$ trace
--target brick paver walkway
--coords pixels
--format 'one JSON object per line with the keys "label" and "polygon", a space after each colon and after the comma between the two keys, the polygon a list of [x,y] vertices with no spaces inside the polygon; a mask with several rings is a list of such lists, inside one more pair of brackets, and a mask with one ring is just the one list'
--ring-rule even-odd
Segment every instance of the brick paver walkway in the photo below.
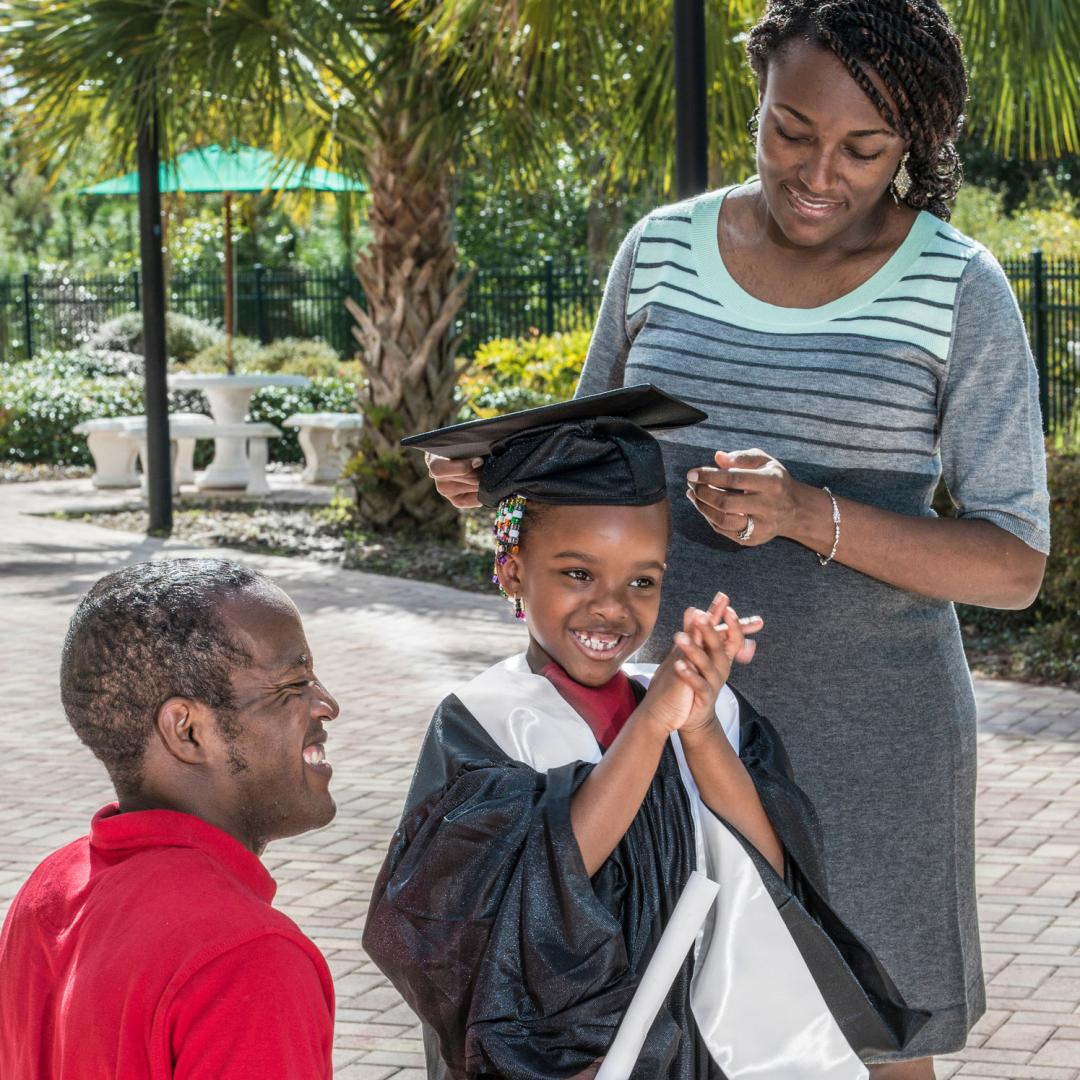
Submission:
{"label": "brick paver walkway", "polygon": [[[421,1080],[425,1075],[415,1018],[361,952],[361,927],[371,885],[397,817],[421,737],[433,705],[461,679],[517,649],[523,638],[499,601],[435,586],[337,570],[300,560],[237,555],[258,563],[293,596],[302,611],[321,675],[342,704],[342,715],[330,728],[329,754],[335,765],[334,792],[340,809],[334,824],[320,832],[272,845],[265,860],[279,882],[279,903],[318,943],[329,959],[337,985],[336,1076],[346,1080]],[[939,1064],[939,1077],[1080,1080],[1080,693],[979,680],[981,782],[978,807],[978,874],[990,1008],[962,1054]],[[191,552],[181,544],[154,541],[85,524],[27,515],[54,509],[67,486],[0,485],[0,696],[8,704],[0,735],[0,817],[0,916],[24,877],[47,852],[85,832],[89,816],[111,796],[104,772],[69,731],[58,701],[57,666],[62,636],[74,602],[97,577],[125,561]]]}

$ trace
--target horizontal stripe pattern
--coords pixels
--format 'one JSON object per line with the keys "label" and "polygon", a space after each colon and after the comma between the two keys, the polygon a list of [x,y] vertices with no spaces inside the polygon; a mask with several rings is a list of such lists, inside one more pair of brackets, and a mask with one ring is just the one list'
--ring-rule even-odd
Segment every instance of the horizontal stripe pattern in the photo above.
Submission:
{"label": "horizontal stripe pattern", "polygon": [[709,415],[704,423],[679,433],[679,441],[712,448],[756,445],[780,458],[843,468],[895,469],[932,478],[938,472],[938,404],[951,338],[958,281],[977,247],[943,222],[902,267],[893,271],[877,293],[870,286],[865,300],[830,317],[778,308],[777,324],[766,329],[740,311],[736,296],[703,273],[717,253],[694,252],[694,202],[646,218],[627,295],[627,317],[633,343],[626,364],[625,383],[650,382],[699,406]]}

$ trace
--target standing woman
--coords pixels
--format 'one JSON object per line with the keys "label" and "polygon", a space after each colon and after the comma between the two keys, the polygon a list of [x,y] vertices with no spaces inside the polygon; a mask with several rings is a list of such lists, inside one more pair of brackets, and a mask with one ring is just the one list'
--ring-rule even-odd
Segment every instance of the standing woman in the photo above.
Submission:
{"label": "standing woman", "polygon": [[[748,55],[759,82],[759,108],[750,122],[757,144],[757,179],[652,212],[628,234],[613,265],[578,393],[649,381],[705,409],[710,420],[666,439],[665,451],[676,533],[654,643],[670,641],[685,608],[720,587],[766,620],[755,662],[732,674],[732,683],[780,729],[798,779],[823,819],[830,901],[879,956],[909,1003],[932,1015],[901,1061],[878,1064],[875,1080],[932,1080],[932,1055],[958,1050],[985,1006],[974,887],[975,702],[952,601],[1004,608],[1025,608],[1037,595],[1050,543],[1036,374],[1014,295],[989,252],[946,223],[961,173],[953,142],[960,129],[967,85],[959,43],[936,0],[774,0],[748,37]],[[454,462],[431,462],[440,490],[460,506],[475,505],[475,479]],[[930,503],[942,475],[958,509],[954,518],[937,519]]]}

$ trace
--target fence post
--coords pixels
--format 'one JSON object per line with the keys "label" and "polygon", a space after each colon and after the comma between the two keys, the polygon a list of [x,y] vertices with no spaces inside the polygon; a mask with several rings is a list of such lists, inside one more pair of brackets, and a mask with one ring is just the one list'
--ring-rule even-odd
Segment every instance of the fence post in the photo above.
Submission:
{"label": "fence post", "polygon": [[553,256],[544,256],[546,315],[546,324],[545,333],[549,336],[554,333],[554,306],[555,300],[554,289]]}
{"label": "fence post", "polygon": [[137,311],[141,311],[141,302],[140,287],[139,272],[137,269],[132,272],[132,288],[133,310]]}
{"label": "fence post", "polygon": [[22,276],[24,312],[24,327],[26,352],[28,361],[33,358],[32,331],[32,319],[31,296],[30,275],[27,271]]}
{"label": "fence post", "polygon": [[261,344],[268,344],[268,338],[264,321],[263,296],[263,264],[256,262],[254,266],[254,296],[256,332]]}
{"label": "fence post", "polygon": [[1048,340],[1046,318],[1045,283],[1043,256],[1042,250],[1035,250],[1032,255],[1032,348],[1037,368],[1039,387],[1039,401],[1043,424],[1044,435],[1049,434],[1051,423],[1049,413],[1049,395]]}

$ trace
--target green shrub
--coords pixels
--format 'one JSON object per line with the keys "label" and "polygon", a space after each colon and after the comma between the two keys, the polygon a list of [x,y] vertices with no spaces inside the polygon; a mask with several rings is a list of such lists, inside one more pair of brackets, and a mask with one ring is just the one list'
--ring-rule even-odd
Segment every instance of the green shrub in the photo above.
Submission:
{"label": "green shrub", "polygon": [[982,243],[999,259],[1014,257],[1026,258],[1036,249],[1041,249],[1047,257],[1080,257],[1080,221],[1077,203],[1065,192],[1050,186],[1032,192],[1022,205],[1011,215],[1004,213],[1004,195],[987,188],[964,186],[958,194],[951,220],[958,229]]}
{"label": "green shrub", "polygon": [[309,376],[337,376],[342,364],[341,356],[329,345],[320,339],[284,338],[270,343],[259,349],[256,361],[260,371],[275,373],[294,374]]}
{"label": "green shrub", "polygon": [[[225,337],[200,351],[188,362],[182,365],[188,371],[202,373],[223,373],[227,371],[227,343]],[[254,359],[259,355],[260,344],[254,339],[238,335],[233,337],[233,355],[236,372],[250,372],[264,370]]]}
{"label": "green shrub", "polygon": [[522,338],[492,340],[478,349],[471,365],[459,382],[458,395],[465,417],[490,416],[565,399],[572,396],[583,365],[590,338],[590,330],[578,330],[549,336],[533,335]]}
{"label": "green shrub", "polygon": [[[359,410],[358,389],[353,381],[336,377],[314,376],[307,387],[267,387],[258,391],[252,398],[249,414],[251,421],[270,422],[281,428],[285,419],[297,412],[355,412]],[[299,462],[304,459],[296,430],[283,427],[283,437],[271,440],[271,459],[284,462]]]}
{"label": "green shrub", "polygon": [[[182,364],[187,363],[199,353],[224,339],[223,331],[218,327],[193,317],[174,312],[166,312],[166,349],[169,359]],[[133,311],[124,314],[103,324],[94,331],[89,340],[89,347],[95,350],[120,351],[143,354],[143,317],[141,312]]]}
{"label": "green shrub", "polygon": [[[116,357],[83,349],[0,366],[0,459],[54,465],[91,465],[85,437],[73,434],[73,429],[82,419],[143,414],[143,378],[114,374]],[[272,422],[280,427],[291,413],[323,411],[352,412],[357,410],[358,385],[348,378],[316,376],[307,387],[267,387],[254,394],[250,411],[251,420]],[[270,441],[272,460],[299,463],[303,458],[296,431],[283,427],[283,437]],[[169,411],[209,412],[204,396],[196,391],[169,391]],[[199,442],[197,463],[204,464],[212,450],[209,442]]]}
{"label": "green shrub", "polygon": [[1048,485],[1051,495],[1051,527],[1052,549],[1047,564],[1047,572],[1038,602],[1044,613],[1052,618],[1067,617],[1080,621],[1080,452],[1059,454],[1053,452],[1048,458]]}
{"label": "green shrub", "polygon": [[1050,453],[1047,460],[1048,484],[1051,496],[1051,550],[1040,595],[1032,606],[1019,612],[958,605],[958,612],[973,665],[990,674],[1080,687],[1080,452]]}
{"label": "green shrub", "polygon": [[[362,369],[357,361],[343,361],[334,349],[320,339],[287,338],[264,345],[251,338],[236,335],[233,340],[233,353],[236,370],[243,373],[274,373],[345,378],[360,383],[363,379]],[[184,366],[188,370],[198,372],[224,372],[226,368],[226,342],[222,340],[203,350]]]}
{"label": "green shrub", "polygon": [[97,350],[84,346],[67,351],[49,351],[37,354],[29,361],[14,361],[8,366],[13,374],[17,371],[24,378],[39,376],[62,378],[89,378],[100,376],[142,377],[143,367],[143,358],[137,354],[125,352]]}
{"label": "green shrub", "polygon": [[65,465],[91,464],[85,438],[73,433],[72,428],[84,419],[136,414],[143,409],[142,382],[134,379],[112,376],[75,376],[60,369],[52,370],[36,363],[0,365],[0,454],[0,458],[16,461]]}

